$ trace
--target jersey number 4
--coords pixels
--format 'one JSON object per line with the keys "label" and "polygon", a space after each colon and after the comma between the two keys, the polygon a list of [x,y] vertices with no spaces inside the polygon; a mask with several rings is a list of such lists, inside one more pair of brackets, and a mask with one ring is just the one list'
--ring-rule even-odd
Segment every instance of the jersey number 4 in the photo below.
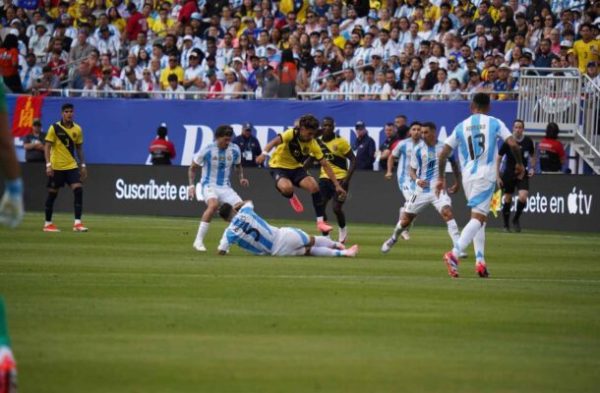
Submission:
{"label": "jersey number 4", "polygon": [[477,159],[483,155],[485,151],[485,134],[476,134],[478,135],[468,137],[468,145],[469,153],[471,160]]}

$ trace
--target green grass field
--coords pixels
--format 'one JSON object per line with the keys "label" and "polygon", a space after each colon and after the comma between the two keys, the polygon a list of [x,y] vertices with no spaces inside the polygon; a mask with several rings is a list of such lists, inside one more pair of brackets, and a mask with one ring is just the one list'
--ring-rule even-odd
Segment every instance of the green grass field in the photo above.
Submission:
{"label": "green grass field", "polygon": [[[200,254],[190,248],[197,226],[196,220],[143,217],[86,216],[89,234],[72,234],[70,216],[59,215],[55,221],[66,232],[48,235],[41,231],[42,214],[32,213],[17,231],[0,230],[0,292],[5,299],[22,392],[418,392],[598,392],[600,379],[600,235],[532,232],[519,235],[488,230],[486,255],[492,277],[486,280],[475,278],[472,259],[463,261],[460,280],[449,279],[440,256],[450,247],[445,228],[414,227],[411,241],[399,243],[387,256],[380,255],[379,248],[391,228],[372,225],[350,226],[352,240],[361,244],[361,255],[354,259],[252,257],[235,248],[230,255]],[[224,225],[215,220],[206,243],[214,251]],[[313,233],[312,223],[297,223]]]}

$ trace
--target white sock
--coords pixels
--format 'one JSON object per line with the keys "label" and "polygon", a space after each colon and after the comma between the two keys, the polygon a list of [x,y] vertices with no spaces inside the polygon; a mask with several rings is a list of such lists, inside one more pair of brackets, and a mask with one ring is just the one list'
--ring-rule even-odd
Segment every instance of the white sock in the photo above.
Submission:
{"label": "white sock", "polygon": [[317,222],[322,222],[324,221],[324,217],[323,216],[319,216],[318,218],[317,216]]}
{"label": "white sock", "polygon": [[45,221],[45,226],[51,225],[52,223],[52,221]]}
{"label": "white sock", "polygon": [[341,228],[340,226],[339,231],[339,238],[338,236],[339,241],[345,240],[347,237],[347,227]]}
{"label": "white sock", "polygon": [[454,246],[453,251],[457,258],[466,248],[473,240],[477,232],[482,226],[481,222],[476,219],[472,218],[468,223],[463,229],[459,238],[457,242]]}
{"label": "white sock", "polygon": [[325,236],[315,236],[315,240],[314,247],[324,247],[332,249],[340,246],[340,243],[336,242]]}
{"label": "white sock", "polygon": [[410,225],[406,227],[404,227],[402,226],[400,221],[399,221],[394,229],[394,234],[393,232],[392,238],[395,240],[397,240],[399,235],[404,231],[407,230]]}
{"label": "white sock", "polygon": [[484,223],[476,234],[473,241],[474,241],[474,247],[476,258],[476,262],[482,262],[486,259],[484,258],[485,242],[485,232],[486,224]]}
{"label": "white sock", "polygon": [[447,227],[448,233],[452,241],[453,245],[457,244],[460,236],[460,232],[458,228],[458,226],[455,220],[456,219],[452,219],[448,221],[447,222]]}
{"label": "white sock", "polygon": [[74,221],[74,225],[76,225],[81,224],[81,220],[79,219],[75,219]]}
{"label": "white sock", "polygon": [[318,247],[314,246],[310,248],[309,254],[313,256],[319,256],[336,257],[345,256],[344,251],[336,250],[330,248],[324,247]]}
{"label": "white sock", "polygon": [[204,239],[208,231],[210,224],[211,223],[207,222],[201,221],[199,228],[197,233],[196,240],[202,243],[204,242]]}

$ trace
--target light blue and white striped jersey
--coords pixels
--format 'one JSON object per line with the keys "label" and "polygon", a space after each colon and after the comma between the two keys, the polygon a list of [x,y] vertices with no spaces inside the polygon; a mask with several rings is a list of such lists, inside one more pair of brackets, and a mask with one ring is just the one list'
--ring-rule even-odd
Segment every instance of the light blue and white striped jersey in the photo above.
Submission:
{"label": "light blue and white striped jersey", "polygon": [[255,212],[252,202],[247,202],[240,209],[224,232],[219,245],[218,249],[224,251],[228,251],[231,245],[236,244],[244,250],[257,255],[270,255],[279,229],[270,225]]}
{"label": "light blue and white striped jersey", "polygon": [[399,142],[398,142],[392,151],[393,156],[398,159],[397,176],[398,183],[401,190],[407,187],[411,190],[414,190],[415,186],[414,181],[410,178],[409,169],[411,158],[415,145],[416,145],[412,138],[409,137]]}
{"label": "light blue and white striped jersey", "polygon": [[213,142],[202,149],[194,155],[193,160],[196,164],[203,167],[201,182],[202,185],[221,186],[231,187],[230,178],[233,166],[241,164],[241,153],[239,148],[236,144],[232,143],[225,149],[221,149]]}
{"label": "light blue and white striped jersey", "polygon": [[496,175],[495,160],[498,153],[498,139],[504,141],[511,136],[511,133],[502,121],[494,117],[482,114],[474,114],[457,125],[451,135],[446,139],[445,143],[454,149],[458,148],[458,153],[462,170],[463,181],[467,181],[477,179],[486,179],[493,182],[496,182]]}
{"label": "light blue and white striped jersey", "polygon": [[429,184],[425,187],[421,188],[417,184],[416,188],[418,192],[425,193],[429,193],[434,191],[433,183],[438,179],[439,173],[439,164],[438,157],[445,144],[439,141],[433,146],[428,146],[423,140],[417,145],[415,147],[411,159],[410,166],[415,169],[417,178],[421,180],[426,180]]}

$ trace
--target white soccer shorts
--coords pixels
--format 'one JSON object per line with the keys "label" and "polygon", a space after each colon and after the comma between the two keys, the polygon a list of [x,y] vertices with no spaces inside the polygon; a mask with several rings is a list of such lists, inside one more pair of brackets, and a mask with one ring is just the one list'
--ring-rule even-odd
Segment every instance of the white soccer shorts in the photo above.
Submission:
{"label": "white soccer shorts", "polygon": [[490,205],[495,189],[495,182],[492,182],[486,179],[476,179],[468,181],[463,181],[463,186],[467,200],[467,205],[475,212],[486,215],[490,212]]}
{"label": "white soccer shorts", "polygon": [[210,199],[217,199],[220,206],[225,203],[234,206],[242,201],[241,197],[237,194],[233,188],[225,186],[219,186],[203,185],[198,196],[200,200],[207,201]]}
{"label": "white soccer shorts", "polygon": [[415,215],[422,211],[429,204],[433,205],[436,210],[441,214],[442,209],[447,206],[451,206],[451,200],[449,196],[444,192],[441,193],[438,199],[433,191],[432,192],[424,193],[415,192],[412,196],[407,202],[405,206],[405,212],[409,214],[413,214]]}
{"label": "white soccer shorts", "polygon": [[408,202],[411,198],[414,192],[410,185],[405,185],[407,184],[403,185],[399,185],[400,190],[405,200],[405,203],[409,203]]}
{"label": "white soccer shorts", "polygon": [[301,256],[306,254],[306,247],[308,247],[310,242],[310,236],[300,229],[295,228],[283,227],[284,228],[279,228],[279,230],[272,247],[271,255],[276,256]]}

